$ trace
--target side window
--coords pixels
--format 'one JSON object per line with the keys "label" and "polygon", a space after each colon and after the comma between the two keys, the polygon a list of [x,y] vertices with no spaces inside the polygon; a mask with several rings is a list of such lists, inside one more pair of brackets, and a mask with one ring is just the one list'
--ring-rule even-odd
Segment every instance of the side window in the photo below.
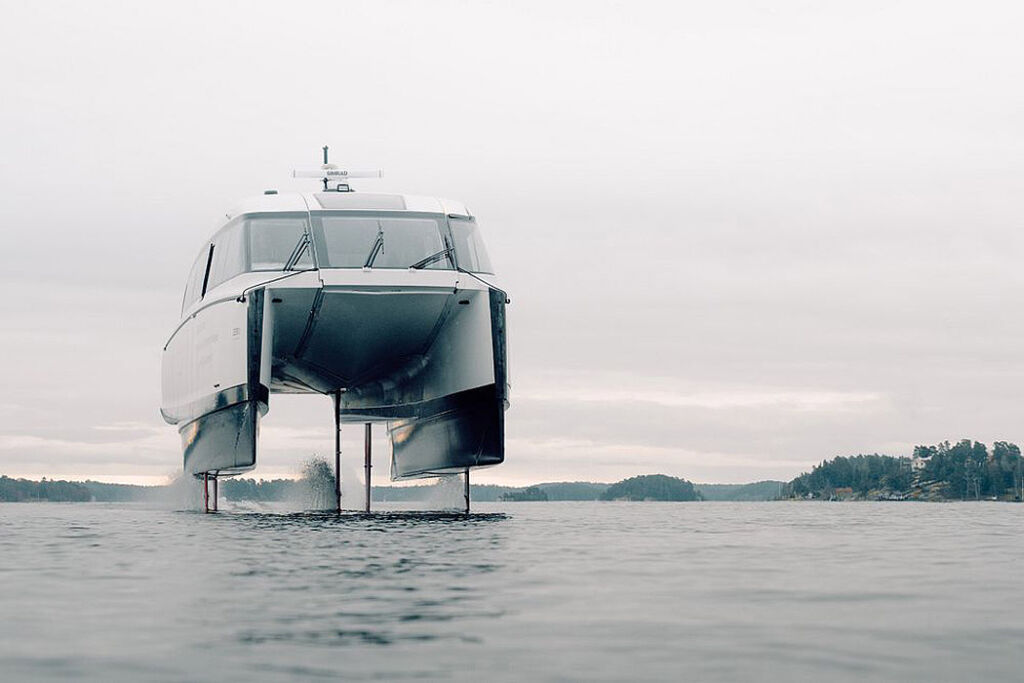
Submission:
{"label": "side window", "polygon": [[247,220],[247,228],[252,271],[282,271],[292,258],[297,259],[291,267],[298,270],[311,268],[313,264],[310,246],[306,237],[307,233],[306,220],[302,218],[288,217],[277,218],[261,217]]}
{"label": "side window", "polygon": [[246,259],[243,223],[239,221],[230,224],[221,230],[214,238],[214,252],[206,291],[210,291],[218,285],[235,276],[246,271]]}
{"label": "side window", "polygon": [[479,272],[493,274],[493,269],[481,237],[475,220],[451,216],[449,222],[454,240],[456,255],[460,268],[473,272]]}
{"label": "side window", "polygon": [[186,286],[182,304],[182,312],[220,284],[244,272],[282,270],[291,262],[291,268],[298,270],[313,268],[314,264],[306,218],[294,216],[239,218],[219,230],[210,242],[204,244],[192,267]]}
{"label": "side window", "polygon": [[191,269],[186,285],[182,306],[182,312],[196,302],[202,296],[202,288],[209,256],[209,243],[203,245]]}

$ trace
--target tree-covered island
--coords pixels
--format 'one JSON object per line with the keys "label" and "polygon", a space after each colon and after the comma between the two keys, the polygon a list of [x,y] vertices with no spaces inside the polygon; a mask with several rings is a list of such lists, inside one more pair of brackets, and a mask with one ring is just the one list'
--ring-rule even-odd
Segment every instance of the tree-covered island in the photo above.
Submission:
{"label": "tree-covered island", "polygon": [[815,466],[811,472],[800,475],[785,487],[783,497],[811,499],[844,500],[1021,500],[1024,495],[1024,460],[1018,445],[1003,441],[995,442],[990,451],[984,443],[964,439],[954,444],[947,441],[934,446],[916,446],[912,457],[897,457],[875,454],[833,458]]}
{"label": "tree-covered island", "polygon": [[650,501],[696,501],[702,499],[692,483],[683,479],[658,474],[656,475],[645,475],[629,478],[612,485],[601,495],[601,500]]}

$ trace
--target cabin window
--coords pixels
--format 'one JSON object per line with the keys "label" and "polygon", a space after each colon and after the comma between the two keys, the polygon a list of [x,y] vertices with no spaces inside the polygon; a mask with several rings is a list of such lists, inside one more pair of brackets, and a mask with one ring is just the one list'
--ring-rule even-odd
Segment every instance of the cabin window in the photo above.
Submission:
{"label": "cabin window", "polygon": [[205,243],[194,262],[187,281],[182,306],[182,312],[191,306],[202,297],[202,287],[206,272],[209,256],[209,243]]}
{"label": "cabin window", "polygon": [[361,268],[368,265],[374,268],[394,268],[403,269],[415,266],[427,269],[454,269],[451,254],[445,253],[446,245],[438,221],[433,218],[417,217],[324,215],[318,220],[315,234],[321,266],[337,268]]}
{"label": "cabin window", "polygon": [[247,228],[249,237],[250,271],[282,271],[287,265],[296,270],[313,268],[311,249],[306,238],[306,220],[301,218],[287,217],[279,218],[261,217],[247,220]]}
{"label": "cabin window", "polygon": [[209,278],[205,291],[210,291],[227,280],[247,270],[244,240],[244,226],[242,222],[233,222],[218,232],[214,239],[214,249]]}
{"label": "cabin window", "polygon": [[183,310],[221,284],[243,273],[253,271],[281,271],[286,269],[303,270],[315,267],[306,218],[294,215],[251,215],[237,218],[218,231],[211,242],[206,245],[194,265],[187,284],[183,305]]}
{"label": "cabin window", "polygon": [[448,221],[451,228],[457,260],[460,267],[471,272],[477,272],[493,274],[493,269],[484,245],[477,225],[475,220],[453,216]]}

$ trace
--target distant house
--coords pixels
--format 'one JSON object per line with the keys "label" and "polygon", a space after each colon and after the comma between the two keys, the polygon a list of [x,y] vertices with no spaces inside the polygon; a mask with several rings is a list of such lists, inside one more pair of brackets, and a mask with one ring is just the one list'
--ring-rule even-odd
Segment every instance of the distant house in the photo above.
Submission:
{"label": "distant house", "polygon": [[853,496],[853,491],[852,487],[838,487],[834,489],[834,496],[838,498],[844,498]]}
{"label": "distant house", "polygon": [[914,472],[922,471],[926,466],[928,462],[928,457],[922,457],[915,453],[911,460],[911,467]]}

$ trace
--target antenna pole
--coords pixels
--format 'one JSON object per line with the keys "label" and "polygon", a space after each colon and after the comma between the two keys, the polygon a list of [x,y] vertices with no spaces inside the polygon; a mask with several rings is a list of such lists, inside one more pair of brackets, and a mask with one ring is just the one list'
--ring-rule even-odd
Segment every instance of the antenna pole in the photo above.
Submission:
{"label": "antenna pole", "polygon": [[[325,167],[328,165],[328,146],[323,146],[323,163]],[[327,192],[328,190],[328,178],[325,176],[323,179],[324,191]]]}

